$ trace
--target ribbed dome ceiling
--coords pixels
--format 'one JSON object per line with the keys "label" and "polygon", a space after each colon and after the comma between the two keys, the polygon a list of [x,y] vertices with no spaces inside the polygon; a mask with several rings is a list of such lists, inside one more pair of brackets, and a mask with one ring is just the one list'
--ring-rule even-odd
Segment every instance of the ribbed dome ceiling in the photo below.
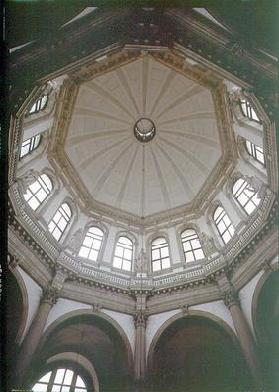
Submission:
{"label": "ribbed dome ceiling", "polygon": [[[80,86],[66,140],[65,151],[84,184],[95,200],[115,208],[144,217],[183,205],[193,200],[210,174],[221,155],[221,149],[213,100],[210,91],[149,56],[145,56],[85,83]],[[156,130],[155,138],[143,144],[134,136],[134,126],[141,117],[152,120]]]}

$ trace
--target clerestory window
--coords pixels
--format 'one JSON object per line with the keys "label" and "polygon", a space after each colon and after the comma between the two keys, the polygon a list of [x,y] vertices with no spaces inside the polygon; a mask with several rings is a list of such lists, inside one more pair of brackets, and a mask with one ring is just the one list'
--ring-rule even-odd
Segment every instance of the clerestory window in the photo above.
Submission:
{"label": "clerestory window", "polygon": [[240,178],[234,183],[233,188],[233,195],[237,201],[247,214],[249,215],[256,209],[260,202],[260,199],[257,194],[256,190],[243,179],[241,178]]}
{"label": "clerestory window", "polygon": [[187,229],[181,233],[181,237],[185,258],[186,262],[190,262],[202,259],[205,257],[202,248],[199,238],[195,230],[191,229]]}
{"label": "clerestory window", "polygon": [[25,199],[33,210],[36,210],[43,202],[51,192],[53,188],[53,187],[52,183],[50,179],[46,174],[42,174],[41,176],[29,186],[24,196]]}
{"label": "clerestory window", "polygon": [[258,146],[247,140],[246,141],[246,147],[248,154],[252,156],[252,157],[263,165],[265,165],[265,161],[263,149],[262,147]]}
{"label": "clerestory window", "polygon": [[102,245],[103,237],[104,234],[102,230],[97,227],[93,226],[91,227],[90,227],[86,234],[83,242],[79,252],[79,256],[85,258],[89,259],[95,262],[98,260],[99,253]]}
{"label": "clerestory window", "polygon": [[37,113],[40,111],[45,109],[47,105],[48,100],[48,96],[47,95],[43,95],[39,98],[38,98],[32,106],[28,113],[28,114],[32,114]]}
{"label": "clerestory window", "polygon": [[133,245],[132,241],[128,238],[124,236],[120,236],[116,244],[113,261],[113,266],[120,269],[127,271],[131,271],[132,262],[133,256]]}
{"label": "clerestory window", "polygon": [[235,230],[231,220],[227,214],[223,207],[219,206],[215,209],[214,215],[213,213],[213,218],[219,233],[224,243],[227,244],[232,238],[234,234]]}
{"label": "clerestory window", "polygon": [[22,158],[27,155],[29,154],[38,147],[41,141],[43,135],[39,134],[26,140],[22,142],[20,153],[20,158]]}
{"label": "clerestory window", "polygon": [[151,246],[151,251],[152,271],[154,272],[169,268],[170,268],[170,262],[169,247],[167,242],[165,238],[164,237],[160,237],[153,240]]}
{"label": "clerestory window", "polygon": [[33,387],[32,390],[34,392],[86,392],[88,390],[82,377],[73,370],[63,368],[59,368],[48,372],[42,377],[39,380]]}
{"label": "clerestory window", "polygon": [[63,203],[58,209],[51,220],[50,221],[48,225],[48,228],[50,232],[57,241],[59,241],[62,235],[65,231],[70,221],[72,214],[71,208],[70,207],[67,203]]}
{"label": "clerestory window", "polygon": [[260,120],[257,115],[253,107],[250,103],[250,102],[244,99],[243,99],[241,100],[240,101],[240,107],[243,114],[246,117],[253,121],[260,123]]}

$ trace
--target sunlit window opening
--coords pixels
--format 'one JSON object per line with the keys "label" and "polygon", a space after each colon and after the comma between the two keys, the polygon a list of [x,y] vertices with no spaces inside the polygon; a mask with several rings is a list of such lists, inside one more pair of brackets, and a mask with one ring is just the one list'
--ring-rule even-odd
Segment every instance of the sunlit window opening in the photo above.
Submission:
{"label": "sunlit window opening", "polygon": [[72,214],[71,210],[68,204],[67,203],[63,203],[58,209],[48,225],[48,228],[50,232],[57,241],[60,239],[70,221]]}
{"label": "sunlit window opening", "polygon": [[84,240],[79,252],[79,256],[89,259],[95,262],[97,261],[101,247],[103,238],[103,231],[97,227],[90,227],[88,231],[85,236]]}
{"label": "sunlit window opening", "polygon": [[191,229],[186,229],[188,230],[183,231],[181,235],[181,238],[186,262],[189,262],[199,260],[205,258],[200,241],[197,234],[195,230]]}
{"label": "sunlit window opening", "polygon": [[234,196],[238,202],[248,215],[250,215],[256,208],[259,204],[260,203],[260,199],[257,194],[256,190],[244,180],[240,178],[234,183],[233,190],[233,194]]}
{"label": "sunlit window opening", "polygon": [[29,186],[24,196],[25,199],[33,210],[36,210],[42,203],[52,191],[53,187],[52,183],[50,179],[46,174],[42,174],[38,179]]}
{"label": "sunlit window opening", "polygon": [[58,369],[51,371],[46,374],[33,386],[32,391],[35,392],[87,392],[87,388],[82,378],[78,374],[73,371],[69,369]]}
{"label": "sunlit window opening", "polygon": [[114,267],[128,271],[131,271],[132,262],[133,254],[133,245],[132,241],[128,238],[123,236],[124,237],[119,237],[119,238],[116,245],[115,250],[113,261],[113,265]]}
{"label": "sunlit window opening", "polygon": [[20,158],[22,158],[30,153],[38,147],[41,141],[42,136],[40,135],[42,134],[39,134],[26,140],[22,142],[20,153]]}
{"label": "sunlit window opening", "polygon": [[218,206],[215,211],[213,217],[214,220],[217,228],[225,244],[227,244],[232,238],[234,234],[235,230],[231,220],[225,211],[223,207]]}
{"label": "sunlit window opening", "polygon": [[169,247],[164,237],[160,237],[152,241],[151,249],[151,253],[152,267],[153,272],[159,271],[163,269],[170,268],[170,264]]}
{"label": "sunlit window opening", "polygon": [[247,140],[246,141],[246,147],[247,151],[254,159],[258,161],[263,165],[265,165],[265,160],[263,150],[263,148],[254,144]]}
{"label": "sunlit window opening", "polygon": [[44,95],[37,99],[29,111],[29,114],[33,114],[45,109],[47,105],[48,100],[48,96],[46,95]]}
{"label": "sunlit window opening", "polygon": [[257,115],[254,109],[250,103],[246,100],[240,100],[240,104],[241,110],[244,116],[248,118],[253,121],[260,122],[260,120]]}

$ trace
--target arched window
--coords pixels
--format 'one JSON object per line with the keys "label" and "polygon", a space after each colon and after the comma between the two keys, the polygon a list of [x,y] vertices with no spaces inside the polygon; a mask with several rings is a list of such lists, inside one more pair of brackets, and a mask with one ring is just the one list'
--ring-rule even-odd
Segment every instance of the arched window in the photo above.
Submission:
{"label": "arched window", "polygon": [[240,107],[243,114],[246,117],[253,121],[259,122],[260,124],[260,120],[257,115],[254,109],[250,103],[250,102],[244,99],[240,100]]}
{"label": "arched window", "polygon": [[247,140],[246,141],[246,147],[248,154],[252,156],[252,157],[263,165],[265,165],[265,160],[263,150],[261,147],[254,144]]}
{"label": "arched window", "polygon": [[25,199],[33,210],[36,210],[42,203],[52,191],[53,187],[52,183],[50,179],[46,174],[42,174],[38,179],[29,186],[24,196]]}
{"label": "arched window", "polygon": [[72,370],[63,368],[59,368],[48,372],[44,376],[40,378],[38,382],[33,386],[32,391],[35,392],[87,392],[87,388],[84,381],[81,376]]}
{"label": "arched window", "polygon": [[60,239],[70,221],[72,214],[71,208],[69,207],[68,203],[63,203],[58,209],[51,220],[50,221],[48,225],[48,228],[50,232],[57,241]]}
{"label": "arched window", "polygon": [[132,242],[129,238],[122,236],[118,239],[115,249],[113,261],[113,265],[114,267],[128,271],[132,271],[131,270],[133,255],[133,244]]}
{"label": "arched window", "polygon": [[189,262],[199,260],[205,258],[200,241],[197,234],[195,230],[191,229],[186,229],[188,230],[183,231],[181,235],[181,238],[186,262]]}
{"label": "arched window", "polygon": [[43,95],[39,98],[38,98],[32,106],[28,113],[28,114],[32,114],[37,113],[40,111],[45,109],[47,105],[48,100],[48,96],[47,95]]}
{"label": "arched window", "polygon": [[92,226],[94,227],[90,227],[86,234],[82,245],[79,252],[79,256],[89,259],[95,262],[97,261],[99,253],[101,248],[103,237],[104,234],[102,230],[97,227]]}
{"label": "arched window", "polygon": [[22,158],[30,153],[38,147],[40,143],[42,138],[41,134],[39,134],[26,140],[22,142],[20,153],[20,158]]}
{"label": "arched window", "polygon": [[170,264],[169,247],[167,242],[165,238],[164,237],[160,237],[153,240],[151,246],[151,252],[152,268],[153,272],[160,271],[160,270],[170,268]]}
{"label": "arched window", "polygon": [[215,211],[213,217],[214,220],[217,228],[225,244],[226,244],[230,241],[234,234],[235,230],[231,220],[225,211],[223,207],[219,206],[215,209]]}
{"label": "arched window", "polygon": [[250,215],[256,208],[259,204],[260,203],[260,199],[257,194],[256,190],[243,179],[241,178],[240,178],[234,183],[233,188],[233,195],[238,202],[248,215]]}

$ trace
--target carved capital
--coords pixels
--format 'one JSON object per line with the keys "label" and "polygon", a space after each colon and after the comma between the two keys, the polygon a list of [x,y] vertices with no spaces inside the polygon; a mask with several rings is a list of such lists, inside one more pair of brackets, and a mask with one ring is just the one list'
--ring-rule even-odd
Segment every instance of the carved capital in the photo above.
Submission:
{"label": "carved capital", "polygon": [[17,267],[19,263],[18,259],[14,256],[10,254],[7,255],[7,260],[9,268],[12,270],[13,270]]}
{"label": "carved capital", "polygon": [[148,317],[145,312],[141,311],[137,311],[134,316],[134,321],[136,329],[137,328],[140,326],[146,327],[146,322]]}
{"label": "carved capital", "polygon": [[99,304],[96,303],[92,305],[92,308],[94,312],[99,312],[101,308]]}
{"label": "carved capital", "polygon": [[41,303],[47,303],[51,305],[52,307],[55,303],[56,304],[58,297],[58,293],[59,293],[57,289],[50,285],[49,285],[43,288],[43,294],[41,299]]}
{"label": "carved capital", "polygon": [[181,309],[181,310],[183,314],[184,316],[185,314],[185,316],[189,314],[189,305],[188,304],[184,304]]}
{"label": "carved capital", "polygon": [[229,308],[234,305],[239,305],[239,298],[237,293],[232,287],[230,290],[226,291],[223,295],[223,300],[226,306]]}

